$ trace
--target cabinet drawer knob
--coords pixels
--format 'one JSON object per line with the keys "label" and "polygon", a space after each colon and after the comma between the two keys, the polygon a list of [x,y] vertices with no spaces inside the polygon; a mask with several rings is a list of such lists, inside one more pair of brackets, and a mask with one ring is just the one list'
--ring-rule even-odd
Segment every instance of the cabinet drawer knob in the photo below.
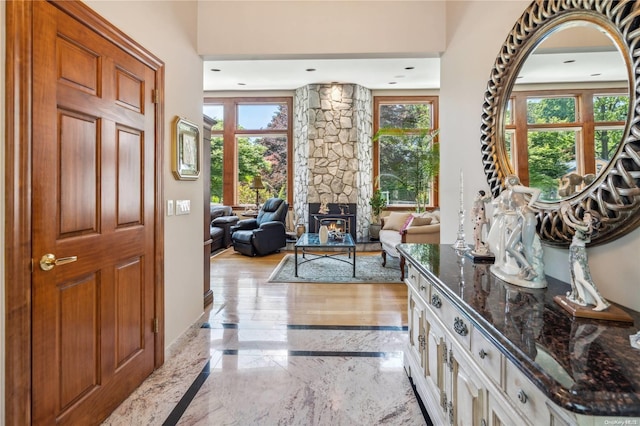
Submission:
{"label": "cabinet drawer knob", "polygon": [[486,359],[484,358],[488,355],[487,352],[484,351],[484,349],[481,349],[478,354],[481,359]]}
{"label": "cabinet drawer knob", "polygon": [[421,291],[425,291],[426,290],[426,286],[422,285],[421,284],[420,289]]}
{"label": "cabinet drawer knob", "polygon": [[462,336],[466,336],[468,333],[468,328],[461,318],[457,317],[454,320],[454,329],[458,334]]}
{"label": "cabinet drawer knob", "polygon": [[434,294],[431,298],[431,305],[435,307],[435,308],[439,308],[443,305],[442,304],[440,297],[436,294]]}
{"label": "cabinet drawer knob", "polygon": [[518,393],[517,396],[519,401],[523,404],[524,404],[527,402],[528,398],[525,392],[521,389]]}

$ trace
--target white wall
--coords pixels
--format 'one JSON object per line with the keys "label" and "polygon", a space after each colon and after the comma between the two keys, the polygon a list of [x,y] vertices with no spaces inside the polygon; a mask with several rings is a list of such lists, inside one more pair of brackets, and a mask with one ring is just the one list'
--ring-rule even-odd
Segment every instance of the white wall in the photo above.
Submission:
{"label": "white wall", "polygon": [[196,52],[195,42],[196,38],[197,3],[193,1],[89,1],[85,3],[164,62],[165,68],[165,133],[163,173],[164,177],[164,199],[188,199],[191,203],[191,215],[165,217],[165,342],[166,348],[189,327],[203,313],[203,196],[203,180],[191,181],[176,181],[171,172],[171,123],[176,116],[184,117],[202,127],[202,61]]}
{"label": "white wall", "polygon": [[[440,198],[442,210],[441,242],[448,243],[455,241],[458,226],[457,215],[459,204],[459,170],[464,169],[464,205],[467,215],[464,227],[468,242],[471,238],[471,223],[468,216],[475,195],[479,189],[488,189],[481,163],[480,144],[481,106],[490,72],[499,51],[514,23],[529,4],[529,0],[507,1],[461,1],[447,2],[447,48],[441,59],[440,121],[441,156]],[[640,293],[637,280],[640,270],[636,258],[640,248],[640,229],[609,244],[588,249],[591,271],[594,281],[605,298],[640,311]],[[548,275],[569,281],[568,250],[545,247],[545,270]]]}
{"label": "white wall", "polygon": [[200,1],[198,16],[198,51],[207,58],[224,59],[279,57],[301,57],[305,56],[335,58],[345,55],[349,57],[395,57],[429,53],[433,56],[445,49],[445,1],[243,1],[229,1]]}
{"label": "white wall", "polygon": [[480,188],[489,191],[481,161],[480,131],[483,99],[492,66],[500,49],[513,25],[529,3],[529,0],[507,1],[463,1],[447,2],[447,48],[441,59],[440,120],[441,165],[440,172],[440,202],[442,214],[441,243],[453,243],[457,236],[458,225],[460,170],[464,171],[464,208],[466,212],[465,229],[467,241],[471,240],[472,225],[469,216],[473,199]]}

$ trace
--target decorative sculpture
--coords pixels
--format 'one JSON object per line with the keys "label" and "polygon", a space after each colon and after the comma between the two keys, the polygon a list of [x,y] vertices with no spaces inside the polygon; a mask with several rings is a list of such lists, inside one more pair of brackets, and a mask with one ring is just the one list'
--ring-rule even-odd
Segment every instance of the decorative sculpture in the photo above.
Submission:
{"label": "decorative sculpture", "polygon": [[583,176],[578,174],[575,172],[571,172],[562,176],[561,179],[560,185],[558,189],[558,195],[561,197],[568,197],[578,193],[583,184],[588,185],[592,183],[595,179],[595,174],[591,173]]}
{"label": "decorative sculpture", "polygon": [[544,274],[543,256],[542,247],[536,231],[536,215],[533,205],[540,195],[540,189],[522,186],[518,177],[514,175],[510,175],[505,179],[506,187],[493,202],[494,206],[493,221],[488,238],[489,248],[495,255],[495,262],[491,269],[492,273],[506,282],[528,288],[543,288],[547,286]]}
{"label": "decorative sculpture", "polygon": [[582,306],[593,305],[592,311],[602,311],[608,308],[610,305],[599,293],[592,279],[589,268],[586,250],[586,243],[590,242],[590,237],[594,230],[594,224],[598,220],[592,216],[591,211],[585,211],[582,220],[575,217],[571,211],[571,205],[566,202],[562,202],[560,208],[561,215],[567,225],[575,230],[569,250],[569,260],[571,276],[571,292],[567,293],[567,299],[572,302]]}
{"label": "decorative sculpture", "polygon": [[489,224],[489,221],[486,214],[485,204],[491,200],[491,196],[486,194],[485,190],[480,190],[475,198],[471,212],[472,216],[473,226],[474,248],[470,251],[469,257],[473,258],[474,262],[478,260],[493,260],[494,258],[483,238],[485,226]]}
{"label": "decorative sculpture", "polygon": [[328,202],[326,200],[322,200],[318,211],[319,214],[328,214],[329,212]]}
{"label": "decorative sculpture", "polygon": [[[577,218],[569,202],[561,202],[559,211],[565,225],[573,229],[574,233],[569,249],[569,262],[571,277],[571,290],[566,296],[558,295],[554,297],[554,301],[575,317],[603,319],[633,324],[634,320],[630,315],[621,308],[611,304],[601,296],[592,279],[589,268],[585,244],[589,243],[600,223],[600,218],[598,214],[588,210],[584,211],[582,219]],[[634,345],[633,334],[630,338],[630,344]]]}

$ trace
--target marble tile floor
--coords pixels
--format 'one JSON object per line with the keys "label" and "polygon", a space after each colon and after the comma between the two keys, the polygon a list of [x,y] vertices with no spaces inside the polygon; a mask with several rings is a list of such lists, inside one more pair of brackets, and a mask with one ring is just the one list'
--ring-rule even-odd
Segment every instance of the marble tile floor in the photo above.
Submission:
{"label": "marble tile floor", "polygon": [[170,349],[164,365],[150,376],[103,424],[108,425],[329,425],[425,425],[427,421],[403,368],[402,351],[407,339],[406,329],[399,327],[371,326],[320,326],[288,325],[266,320],[225,323],[215,307],[206,311],[203,318],[182,336]]}

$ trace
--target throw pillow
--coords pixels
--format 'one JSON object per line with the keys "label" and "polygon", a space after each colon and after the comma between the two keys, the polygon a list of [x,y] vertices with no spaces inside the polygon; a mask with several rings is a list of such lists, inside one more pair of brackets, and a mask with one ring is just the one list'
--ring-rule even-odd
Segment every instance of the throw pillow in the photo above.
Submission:
{"label": "throw pillow", "polygon": [[387,230],[391,230],[400,231],[407,220],[411,213],[391,212],[389,216],[385,217],[385,221],[384,225],[382,229]]}
{"label": "throw pillow", "polygon": [[424,212],[421,216],[421,217],[426,218],[430,218],[431,220],[431,224],[436,224],[440,223],[439,218],[439,212],[434,212],[436,211],[432,212]]}
{"label": "throw pillow", "polygon": [[411,226],[419,226],[430,225],[432,222],[432,218],[430,217],[415,217],[412,223],[411,222]]}
{"label": "throw pillow", "polygon": [[408,227],[411,226],[415,218],[411,213],[407,218],[399,232],[401,234],[403,234]]}

